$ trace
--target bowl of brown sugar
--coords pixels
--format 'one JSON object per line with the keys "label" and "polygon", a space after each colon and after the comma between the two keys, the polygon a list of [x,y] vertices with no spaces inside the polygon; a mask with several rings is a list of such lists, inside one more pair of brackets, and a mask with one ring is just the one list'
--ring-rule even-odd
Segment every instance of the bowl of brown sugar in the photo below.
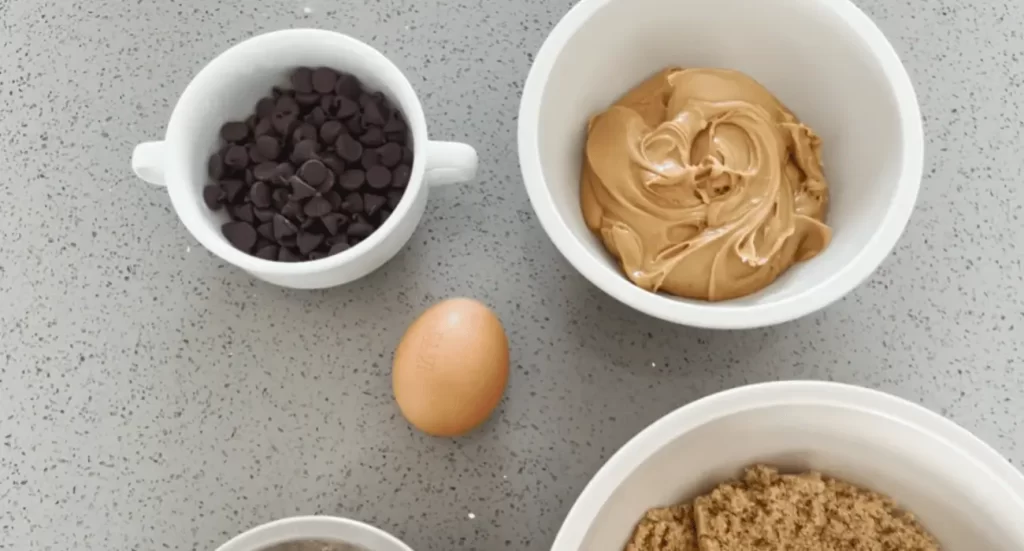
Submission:
{"label": "bowl of brown sugar", "polygon": [[994,450],[952,422],[917,405],[877,391],[835,383],[798,381],[757,384],[719,393],[679,408],[642,431],[611,457],[578,496],[555,540],[551,551],[732,551],[739,550],[920,551],[1012,551],[1024,548],[1024,476]]}

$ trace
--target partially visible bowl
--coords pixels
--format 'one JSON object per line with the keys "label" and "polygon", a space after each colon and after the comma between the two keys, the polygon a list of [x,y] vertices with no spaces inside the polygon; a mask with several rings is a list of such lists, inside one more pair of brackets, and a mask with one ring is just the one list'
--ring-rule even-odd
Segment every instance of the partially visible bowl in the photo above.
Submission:
{"label": "partially visible bowl", "polygon": [[413,551],[407,545],[384,531],[359,521],[336,517],[324,516],[302,516],[282,519],[258,526],[233,538],[219,547],[216,551],[263,551],[280,544],[314,540],[342,543],[356,546],[367,551]]}
{"label": "partially visible bowl", "polygon": [[[865,280],[891,251],[905,227],[915,203],[923,168],[923,131],[918,103],[910,80],[895,51],[878,28],[847,0],[581,0],[555,27],[537,55],[525,85],[519,115],[519,155],[525,183],[532,204],[545,231],[568,261],[596,286],[630,307],[665,320],[689,326],[730,329],[766,326],[805,316],[839,299]],[[827,223],[835,230],[832,244],[817,257],[794,266],[768,287],[749,297],[718,303],[682,299],[643,290],[624,278],[618,265],[586,226],[580,210],[579,178],[587,120],[653,73],[667,66],[732,68],[745,72],[766,86],[823,139],[824,164],[832,195]]]}
{"label": "partially visible bowl", "polygon": [[904,509],[916,515],[945,551],[1016,551],[1024,548],[1024,477],[990,447],[949,420],[910,402],[873,390],[827,382],[774,382],[743,387],[715,394],[682,407],[649,426],[617,451],[589,482],[570,511],[552,546],[553,551],[621,551],[645,509],[687,501],[740,473],[742,467],[764,462],[787,471],[816,470],[890,496]]}

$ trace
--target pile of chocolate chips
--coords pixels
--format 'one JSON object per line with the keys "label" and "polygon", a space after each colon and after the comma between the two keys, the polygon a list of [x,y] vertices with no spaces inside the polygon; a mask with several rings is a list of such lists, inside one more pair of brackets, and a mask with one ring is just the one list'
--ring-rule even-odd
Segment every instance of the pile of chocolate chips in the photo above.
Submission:
{"label": "pile of chocolate chips", "polygon": [[204,202],[214,211],[225,207],[232,221],[222,225],[223,235],[239,250],[269,260],[288,262],[318,259],[341,252],[369,237],[385,221],[399,203],[410,177],[413,160],[408,128],[402,115],[381,92],[367,92],[356,77],[330,69],[301,67],[291,74],[292,89],[274,89],[272,96],[262,98],[246,121],[226,123],[221,130],[222,148],[209,159],[208,172],[214,182],[203,189]]}

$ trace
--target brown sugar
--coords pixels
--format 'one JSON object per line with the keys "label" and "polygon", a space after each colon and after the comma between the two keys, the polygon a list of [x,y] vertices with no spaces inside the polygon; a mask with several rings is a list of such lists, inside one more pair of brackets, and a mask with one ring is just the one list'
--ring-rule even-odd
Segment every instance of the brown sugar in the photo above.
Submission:
{"label": "brown sugar", "polygon": [[697,536],[694,528],[693,507],[689,503],[668,507],[648,510],[636,528],[632,539],[624,551],[698,551]]}
{"label": "brown sugar", "polygon": [[[798,474],[781,474],[775,469],[764,465],[747,468],[742,479],[721,484],[710,493],[696,498],[692,504],[648,511],[625,551],[770,551],[938,551],[938,544],[920,525],[912,515],[901,510],[886,496],[813,472]],[[672,547],[662,544],[664,539],[650,538],[650,533],[694,535],[697,541],[695,546],[690,539],[689,547]],[[670,516],[663,511],[677,512]]]}

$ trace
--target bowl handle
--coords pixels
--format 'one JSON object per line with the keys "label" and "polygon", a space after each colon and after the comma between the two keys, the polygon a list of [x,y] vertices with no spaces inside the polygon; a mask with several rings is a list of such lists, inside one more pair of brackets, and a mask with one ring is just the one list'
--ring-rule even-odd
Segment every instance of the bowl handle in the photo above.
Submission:
{"label": "bowl handle", "polygon": [[151,184],[162,187],[166,186],[164,178],[163,163],[165,143],[162,141],[151,141],[142,143],[136,146],[133,152],[131,161],[132,169],[137,176],[143,180]]}
{"label": "bowl handle", "polygon": [[426,148],[426,170],[425,179],[430,186],[438,186],[464,182],[474,179],[476,175],[478,164],[478,156],[476,151],[472,146],[457,142],[429,141]]}

